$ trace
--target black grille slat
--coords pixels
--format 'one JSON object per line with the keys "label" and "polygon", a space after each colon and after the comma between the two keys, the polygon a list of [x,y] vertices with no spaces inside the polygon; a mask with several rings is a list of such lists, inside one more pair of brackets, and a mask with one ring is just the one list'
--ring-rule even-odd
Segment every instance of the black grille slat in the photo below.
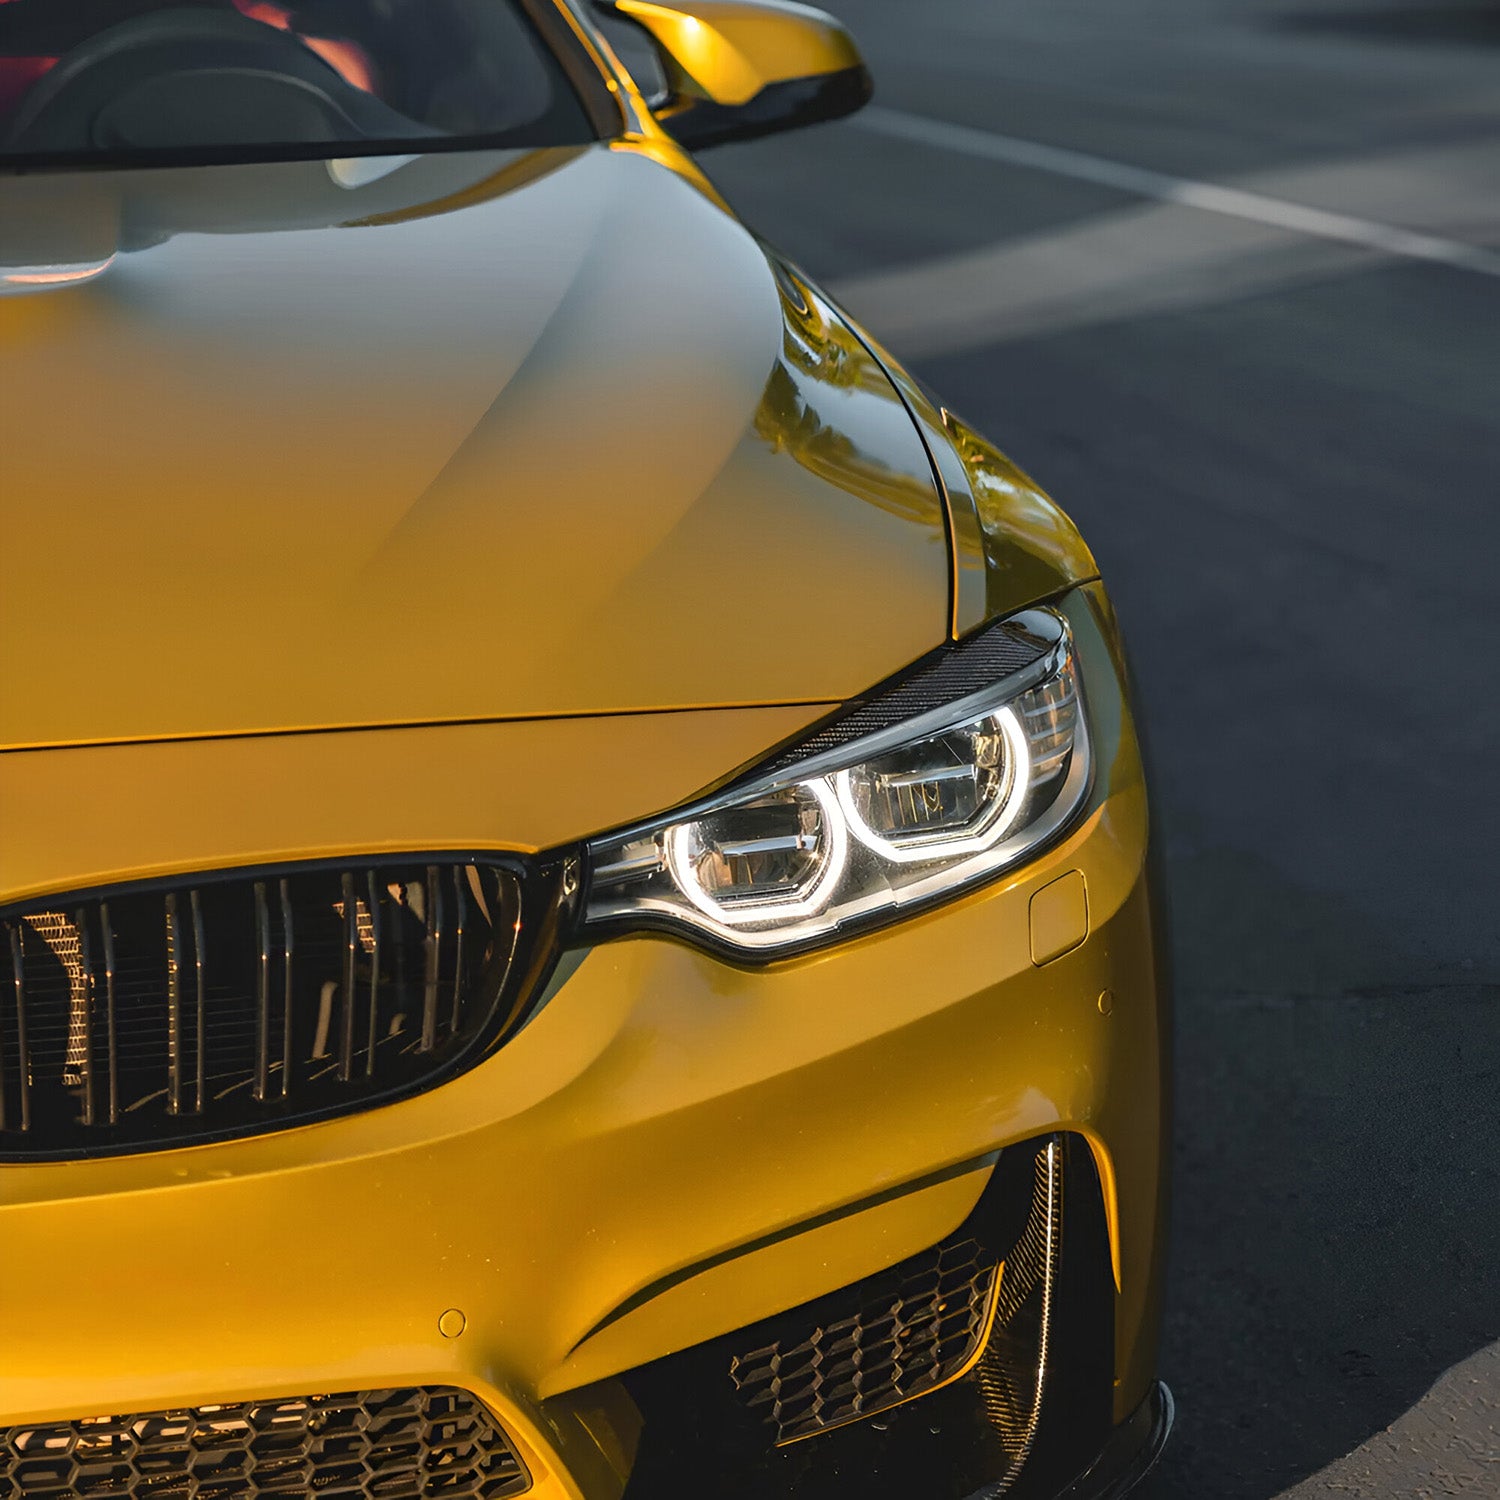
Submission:
{"label": "black grille slat", "polygon": [[105,1014],[108,1093],[108,1124],[117,1123],[119,1110],[118,1067],[118,1043],[116,1025],[115,977],[116,957],[108,902],[101,902],[99,907],[105,972]]}
{"label": "black grille slat", "polygon": [[352,1078],[354,1046],[355,1014],[357,999],[357,958],[359,942],[357,901],[352,872],[345,872],[341,877],[345,951],[344,958],[344,983],[341,995],[341,1036],[338,1069],[339,1080],[346,1083]]}
{"label": "black grille slat", "polygon": [[94,1070],[93,1012],[95,987],[90,937],[86,910],[78,909],[74,915],[81,980],[75,995],[75,1010],[79,1055],[78,1064],[83,1093],[84,1124],[93,1125],[96,1118],[96,1092]]}
{"label": "black grille slat", "polygon": [[[29,1131],[31,1124],[30,1077],[31,1066],[29,1049],[25,987],[24,946],[20,927],[13,924],[10,929],[10,939],[15,997],[19,1122],[21,1131]],[[8,1120],[0,1117],[0,1131],[8,1127]]]}
{"label": "black grille slat", "polygon": [[424,948],[422,1048],[429,1051],[436,1043],[438,1000],[438,955],[441,938],[441,888],[435,867],[428,867],[428,875]]}
{"label": "black grille slat", "polygon": [[264,882],[256,882],[254,887],[257,936],[256,1007],[256,1064],[254,1098],[263,1103],[268,1093],[270,1059],[270,1029],[271,947],[270,918]]}
{"label": "black grille slat", "polygon": [[168,892],[164,902],[167,950],[168,1058],[168,1108],[173,1117],[181,1114],[182,1092],[182,946],[176,892]]}
{"label": "black grille slat", "polygon": [[[463,951],[465,924],[467,913],[467,904],[464,892],[464,878],[462,869],[455,868],[453,872],[455,897],[455,934],[458,953],[461,957]],[[462,989],[456,983],[453,988],[451,1026],[454,1032],[458,1031],[460,1024],[460,1011],[462,999]]]}
{"label": "black grille slat", "polygon": [[293,976],[294,930],[288,882],[284,877],[278,882],[282,920],[283,983],[283,1007],[280,1092],[283,1100],[288,1097],[292,1084],[293,1056]]}
{"label": "black grille slat", "polygon": [[[408,949],[410,940],[414,935],[410,930],[409,920],[399,920],[392,927],[392,949],[394,957],[394,1005],[399,1012],[405,1014],[409,1003]],[[399,882],[393,896],[393,909],[408,919],[411,915],[407,882]],[[419,1051],[431,1051],[422,1044],[420,1030],[416,1045]]]}
{"label": "black grille slat", "polygon": [[[8,1105],[6,1075],[6,1050],[4,1025],[0,1023],[0,1131],[6,1128],[8,1117]],[[12,955],[13,981],[19,989],[20,980],[19,970],[13,948]]]}
{"label": "black grille slat", "polygon": [[194,889],[189,892],[194,948],[195,1047],[195,1113],[203,1115],[206,1105],[206,1027],[207,951],[199,890]]}
{"label": "black grille slat", "polygon": [[[320,864],[252,874],[229,872],[47,901],[2,911],[13,971],[0,1017],[0,1159],[75,1156],[245,1134],[360,1108],[426,1087],[476,1058],[525,1013],[538,943],[551,953],[561,890],[552,865],[430,859],[342,868]],[[519,923],[523,898],[537,917],[534,930]]]}
{"label": "black grille slat", "polygon": [[507,1500],[532,1487],[524,1465],[486,1408],[469,1391],[442,1387],[282,1398],[122,1416],[90,1417],[0,1429],[0,1494],[45,1500],[112,1495],[177,1500],[255,1500],[262,1496],[320,1495],[325,1500],[380,1500],[438,1494],[457,1500]]}
{"label": "black grille slat", "polygon": [[367,905],[369,925],[370,982],[368,996],[365,1055],[365,1073],[367,1078],[374,1077],[379,1023],[381,954],[381,905],[374,871],[367,871],[366,875]]}

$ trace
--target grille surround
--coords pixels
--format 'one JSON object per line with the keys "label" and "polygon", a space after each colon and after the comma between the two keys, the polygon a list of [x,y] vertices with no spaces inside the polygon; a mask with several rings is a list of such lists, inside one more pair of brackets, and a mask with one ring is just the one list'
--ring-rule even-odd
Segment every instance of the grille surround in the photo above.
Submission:
{"label": "grille surround", "polygon": [[72,1159],[164,1149],[254,1135],[373,1108],[435,1087],[482,1060],[529,1019],[575,912],[577,859],[570,851],[545,859],[446,852],[313,861],[205,872],[55,894],[0,908],[0,1162]]}
{"label": "grille surround", "polygon": [[456,1500],[502,1500],[528,1492],[532,1481],[521,1459],[482,1403],[469,1392],[447,1386],[279,1398],[136,1414],[25,1424],[0,1431],[0,1493],[21,1500],[93,1500],[123,1495],[144,1500],[251,1500],[255,1497],[318,1494],[328,1500],[402,1500],[406,1497],[441,1495]]}

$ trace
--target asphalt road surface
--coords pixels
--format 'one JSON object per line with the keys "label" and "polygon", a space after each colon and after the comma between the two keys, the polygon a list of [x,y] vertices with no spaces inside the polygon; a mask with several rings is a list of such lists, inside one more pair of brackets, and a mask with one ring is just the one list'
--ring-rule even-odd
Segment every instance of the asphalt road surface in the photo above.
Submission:
{"label": "asphalt road surface", "polygon": [[1162,1368],[1179,1398],[1179,1429],[1151,1488],[1152,1500],[1500,1496],[1500,491],[1500,4],[1371,0],[823,0],[853,25],[876,74],[879,107],[851,122],[706,155],[703,162],[747,220],[835,290],[944,399],[1007,448],[1082,524],[1114,592],[1134,651],[1164,817],[1178,964],[1179,1098],[1173,1276]]}

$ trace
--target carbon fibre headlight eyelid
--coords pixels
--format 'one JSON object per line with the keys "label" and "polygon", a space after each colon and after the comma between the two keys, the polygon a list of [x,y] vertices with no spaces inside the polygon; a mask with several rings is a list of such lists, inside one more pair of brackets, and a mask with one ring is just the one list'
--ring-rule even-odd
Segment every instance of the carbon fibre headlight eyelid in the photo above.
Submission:
{"label": "carbon fibre headlight eyelid", "polygon": [[1025,686],[1032,674],[1045,672],[1065,633],[1061,618],[1051,611],[1035,610],[1004,620],[952,646],[816,730],[804,740],[756,769],[757,778],[776,774],[791,767],[816,768],[827,754],[865,748],[864,743],[895,731],[904,737],[909,728],[918,732],[930,723],[942,727],[956,712],[961,718],[970,699],[981,701],[1000,683]]}
{"label": "carbon fibre headlight eyelid", "polygon": [[745,958],[770,958],[805,949],[940,900],[1018,864],[1063,827],[1087,793],[1091,769],[1083,690],[1066,621],[1052,610],[1031,610],[950,648],[708,800],[589,846],[590,890],[584,932],[658,927]]}

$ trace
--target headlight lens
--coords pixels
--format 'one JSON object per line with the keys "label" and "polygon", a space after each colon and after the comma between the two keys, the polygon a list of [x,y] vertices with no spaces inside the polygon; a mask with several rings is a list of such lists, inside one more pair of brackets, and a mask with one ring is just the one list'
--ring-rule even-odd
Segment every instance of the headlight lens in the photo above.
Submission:
{"label": "headlight lens", "polygon": [[816,915],[826,907],[847,864],[848,837],[839,809],[825,781],[815,781],[779,788],[745,803],[735,804],[697,820],[671,825],[660,839],[667,869],[678,891],[711,920],[735,926]]}
{"label": "headlight lens", "polygon": [[[929,673],[926,685],[905,684],[848,716],[853,729],[880,724],[882,707],[919,710],[839,744],[838,726],[811,736],[805,757],[781,757],[773,769],[670,821],[598,840],[589,846],[591,888],[587,924],[602,928],[666,926],[743,955],[776,956],[946,896],[1019,863],[1062,827],[1081,804],[1090,780],[1089,743],[1078,670],[1064,619],[1049,611],[1033,611],[1002,627],[1032,647],[1030,663],[976,689],[971,675]],[[990,644],[988,660],[1015,661]],[[953,694],[943,702],[939,677]]]}

